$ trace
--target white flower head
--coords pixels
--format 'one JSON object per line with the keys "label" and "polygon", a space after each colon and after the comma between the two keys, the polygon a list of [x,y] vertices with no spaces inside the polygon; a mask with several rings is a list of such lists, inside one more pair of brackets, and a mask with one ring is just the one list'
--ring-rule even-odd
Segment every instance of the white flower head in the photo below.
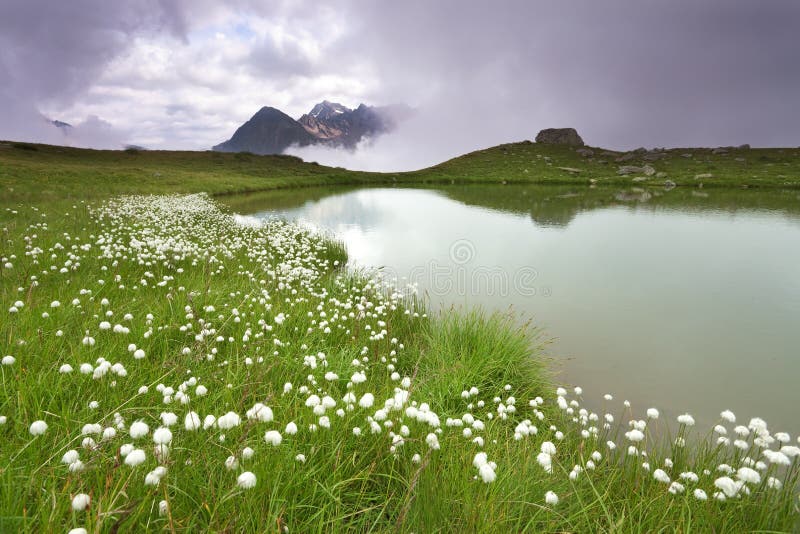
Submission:
{"label": "white flower head", "polygon": [[257,480],[255,474],[249,471],[245,471],[238,476],[237,481],[238,486],[243,489],[250,489],[255,487]]}

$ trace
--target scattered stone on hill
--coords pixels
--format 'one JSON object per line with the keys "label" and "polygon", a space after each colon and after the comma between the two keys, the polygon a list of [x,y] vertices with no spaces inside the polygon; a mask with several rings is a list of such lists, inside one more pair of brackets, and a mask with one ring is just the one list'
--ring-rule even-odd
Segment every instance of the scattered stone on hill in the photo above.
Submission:
{"label": "scattered stone on hill", "polygon": [[676,183],[674,181],[667,179],[669,180],[665,180],[664,184],[664,188],[667,190],[670,190],[676,187]]}
{"label": "scattered stone on hill", "polygon": [[712,149],[711,153],[717,155],[724,155],[728,153],[728,149],[725,147],[719,147]]}
{"label": "scattered stone on hill", "polygon": [[749,149],[752,147],[748,144],[743,144],[736,147],[739,149]]}
{"label": "scattered stone on hill", "polygon": [[700,173],[702,174],[698,174],[693,178],[697,179],[701,179],[712,178],[714,174],[710,173]]}
{"label": "scattered stone on hill", "polygon": [[576,152],[580,155],[584,157],[590,157],[594,155],[594,151],[590,149],[586,148],[580,148],[582,149],[577,149]]}
{"label": "scattered stone on hill", "polygon": [[649,165],[645,165],[641,167],[637,166],[629,165],[619,167],[617,174],[622,175],[636,174],[641,173],[647,176],[651,176],[655,174],[655,169]]}
{"label": "scattered stone on hill", "polygon": [[690,153],[684,153],[680,155],[685,158],[692,158],[692,154]]}
{"label": "scattered stone on hill", "polygon": [[558,169],[566,171],[574,174],[575,173],[579,173],[583,171],[580,169],[568,167],[557,167]]}
{"label": "scattered stone on hill", "polygon": [[667,173],[662,171],[656,173],[656,178],[665,178],[667,177]]}
{"label": "scattered stone on hill", "polygon": [[632,177],[632,181],[636,183],[647,181],[650,178],[646,176],[637,176],[633,178]]}
{"label": "scattered stone on hill", "polygon": [[620,162],[624,162],[629,161],[636,158],[636,154],[635,154],[631,152],[629,153],[625,153],[615,159],[615,161]]}
{"label": "scattered stone on hill", "polygon": [[540,131],[536,137],[536,142],[543,144],[553,144],[575,146],[584,146],[584,143],[582,139],[574,128],[548,128]]}

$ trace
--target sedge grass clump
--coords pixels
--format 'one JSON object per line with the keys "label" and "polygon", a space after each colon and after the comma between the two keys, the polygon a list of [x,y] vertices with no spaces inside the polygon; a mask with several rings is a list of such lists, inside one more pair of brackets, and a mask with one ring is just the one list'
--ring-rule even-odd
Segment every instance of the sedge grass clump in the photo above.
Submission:
{"label": "sedge grass clump", "polygon": [[582,387],[555,387],[537,356],[536,332],[516,324],[513,318],[476,312],[429,317],[419,301],[369,273],[344,271],[342,245],[281,220],[244,225],[204,195],[119,197],[96,205],[65,208],[73,216],[47,217],[32,208],[17,207],[0,256],[14,267],[0,270],[3,348],[0,447],[0,523],[3,531],[159,529],[262,531],[269,524],[292,530],[515,531],[689,530],[790,530],[796,523],[796,489],[800,451],[786,432],[772,432],[762,418],[735,427],[735,414],[724,411],[709,440],[700,435],[690,414],[679,416],[676,436],[668,438],[671,421],[654,407],[642,412],[607,395],[600,410],[591,409]]}

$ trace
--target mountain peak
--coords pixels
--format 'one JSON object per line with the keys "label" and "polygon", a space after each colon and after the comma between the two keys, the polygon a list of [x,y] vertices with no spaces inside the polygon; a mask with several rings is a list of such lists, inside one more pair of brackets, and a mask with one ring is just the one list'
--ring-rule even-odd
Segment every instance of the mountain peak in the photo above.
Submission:
{"label": "mountain peak", "polygon": [[311,144],[322,144],[350,148],[354,148],[363,138],[379,135],[392,129],[397,122],[396,117],[385,108],[376,108],[361,104],[354,110],[335,102],[323,100],[296,121],[278,109],[267,106],[263,107],[235,132],[231,139],[214,147],[214,150],[229,151],[248,151],[260,154],[279,154],[292,145],[305,146]]}
{"label": "mountain peak", "polygon": [[353,111],[348,108],[338,103],[331,102],[327,100],[323,100],[323,102],[316,104],[308,114],[309,115],[315,118],[321,118],[325,120],[336,114],[341,114]]}

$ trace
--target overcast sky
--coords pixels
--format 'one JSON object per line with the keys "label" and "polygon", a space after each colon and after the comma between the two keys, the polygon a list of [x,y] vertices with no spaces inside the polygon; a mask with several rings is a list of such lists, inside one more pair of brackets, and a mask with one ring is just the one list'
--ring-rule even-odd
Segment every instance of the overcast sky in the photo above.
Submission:
{"label": "overcast sky", "polygon": [[[347,105],[406,103],[418,111],[396,131],[350,153],[312,148],[295,152],[308,159],[356,168],[407,169],[429,164],[478,148],[534,137],[540,128],[574,126],[588,144],[620,149],[660,146],[711,146],[749,143],[755,146],[800,146],[800,2],[793,0],[620,0],[484,2],[470,1],[307,1],[119,0],[0,0],[0,138],[115,149],[128,143],[163,149],[205,149],[226,139],[263,105],[276,107],[296,118],[324,98]],[[68,139],[41,117],[66,121],[76,126]]]}

